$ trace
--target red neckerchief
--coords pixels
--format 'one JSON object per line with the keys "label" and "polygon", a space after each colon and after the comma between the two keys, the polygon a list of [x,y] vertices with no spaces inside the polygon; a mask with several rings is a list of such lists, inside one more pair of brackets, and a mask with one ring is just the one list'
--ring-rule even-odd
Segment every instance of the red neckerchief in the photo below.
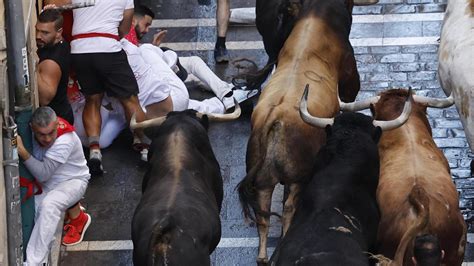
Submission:
{"label": "red neckerchief", "polygon": [[137,46],[138,46],[139,42],[135,29],[135,28],[132,24],[132,26],[129,32],[124,38],[133,44]]}
{"label": "red neckerchief", "polygon": [[[31,180],[20,176],[20,187],[22,187],[26,189],[26,191],[22,199],[21,203],[23,203],[30,198],[36,195],[42,194],[42,187],[40,183],[34,178]],[[35,186],[36,188],[36,193],[35,190]]]}
{"label": "red neckerchief", "polygon": [[67,121],[60,117],[58,117],[57,135],[57,137],[59,137],[64,134],[67,133],[75,131],[75,130],[74,126],[73,126],[67,122]]}

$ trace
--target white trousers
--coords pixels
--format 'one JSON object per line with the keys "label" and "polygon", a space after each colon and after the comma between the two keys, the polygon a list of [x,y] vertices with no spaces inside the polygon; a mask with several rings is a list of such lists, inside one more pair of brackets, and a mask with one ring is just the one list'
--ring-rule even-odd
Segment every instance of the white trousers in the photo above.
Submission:
{"label": "white trousers", "polygon": [[194,100],[189,98],[189,94],[186,88],[183,83],[183,86],[175,87],[170,91],[170,95],[173,102],[173,111],[182,111],[188,109],[192,109],[204,113],[214,113],[221,114],[225,112],[225,108],[222,102],[217,97],[213,97],[209,99],[206,99],[202,101]]}
{"label": "white trousers", "polygon": [[[188,76],[194,76],[202,82],[214,92],[219,99],[215,98],[207,99],[203,101],[191,100],[185,84],[174,74],[163,58],[163,53],[159,48],[149,46],[151,45],[144,45],[140,46],[141,54],[145,62],[151,65],[153,70],[158,76],[168,72],[174,76],[170,77],[169,91],[173,104],[173,111],[180,111],[188,109],[193,109],[201,112],[224,113],[225,109],[220,99],[231,90],[233,86],[219,79],[200,58],[196,56],[186,57],[181,57],[180,62],[190,75]],[[155,102],[141,103],[142,106],[152,104]],[[139,88],[140,91],[146,91],[147,88]],[[163,80],[156,80],[155,83],[163,82]]]}
{"label": "white trousers", "polygon": [[195,80],[193,76],[203,83],[206,87],[212,91],[219,99],[222,99],[225,95],[231,91],[234,86],[233,85],[222,80],[214,73],[200,57],[196,56],[192,56],[188,57],[179,57],[179,60],[182,66],[187,70],[188,74],[191,74],[186,81],[191,80]]}
{"label": "white trousers", "polygon": [[[101,132],[99,142],[100,148],[106,148],[111,145],[114,140],[126,126],[126,120],[124,116],[123,111],[113,112],[107,109],[102,105],[100,109],[101,119]],[[74,117],[74,124],[75,130],[81,141],[82,145],[86,147],[90,144],[83,124],[82,116],[85,103],[76,103],[73,105]],[[123,107],[114,104],[113,108],[121,108]]]}
{"label": "white trousers", "polygon": [[32,233],[27,246],[26,254],[27,256],[26,265],[31,266],[41,265],[43,263],[47,263],[49,253],[54,240],[54,235],[64,212],[75,204],[80,201],[86,190],[88,182],[80,179],[71,179],[73,180],[64,181],[54,188],[43,187],[43,193],[39,195],[35,196],[35,224],[33,228]]}
{"label": "white trousers", "polygon": [[211,97],[213,98],[206,99],[202,101],[199,101],[190,99],[188,109],[192,109],[202,113],[207,113],[222,114],[225,112],[225,108],[222,102],[216,97]]}

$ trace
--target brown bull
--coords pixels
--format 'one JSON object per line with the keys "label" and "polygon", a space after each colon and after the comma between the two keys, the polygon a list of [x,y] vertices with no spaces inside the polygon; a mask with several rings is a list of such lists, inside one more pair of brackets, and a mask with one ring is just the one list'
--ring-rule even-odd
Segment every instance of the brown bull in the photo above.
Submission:
{"label": "brown bull", "polygon": [[[311,113],[320,117],[334,117],[339,110],[337,92],[338,85],[342,100],[353,101],[360,87],[360,83],[352,47],[349,41],[351,22],[352,1],[335,0],[331,1],[313,0],[315,1],[304,1],[302,5],[292,9],[292,15],[296,12],[294,26],[279,54],[276,70],[260,97],[251,119],[252,131],[248,144],[246,161],[247,167],[247,175],[238,186],[240,198],[246,217],[252,217],[252,208],[255,214],[260,239],[257,263],[267,263],[268,259],[266,250],[271,200],[275,185],[280,182],[284,185],[288,195],[285,196],[283,212],[283,235],[287,230],[295,210],[295,205],[301,182],[312,175],[312,168],[318,150],[325,141],[325,130],[311,127],[301,119],[298,110],[301,95],[306,83],[311,89],[308,105]],[[265,4],[271,5],[273,1],[257,1],[257,8]],[[267,9],[256,13],[260,14],[271,11]],[[291,1],[297,5],[297,1]]]}
{"label": "brown bull", "polygon": [[[427,233],[436,235],[439,239],[442,249],[446,251],[442,265],[461,265],[463,260],[466,241],[466,225],[459,209],[458,194],[451,178],[449,165],[441,150],[436,145],[433,140],[430,126],[426,114],[426,106],[443,108],[453,104],[452,98],[446,101],[437,100],[433,101],[422,97],[414,96],[415,103],[409,119],[402,127],[384,133],[379,143],[380,165],[380,175],[377,193],[377,199],[381,213],[381,220],[378,232],[378,252],[389,258],[395,258],[394,265],[413,265],[411,259],[413,252],[413,240],[416,235]],[[407,90],[390,90],[382,93],[372,109],[375,118],[381,120],[389,120],[400,115],[407,94]]]}

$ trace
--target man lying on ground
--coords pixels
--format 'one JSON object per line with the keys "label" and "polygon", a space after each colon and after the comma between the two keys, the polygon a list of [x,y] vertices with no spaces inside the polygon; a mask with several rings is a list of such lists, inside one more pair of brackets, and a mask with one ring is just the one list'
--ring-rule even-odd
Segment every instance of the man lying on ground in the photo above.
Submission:
{"label": "man lying on ground", "polygon": [[[139,42],[148,31],[155,16],[153,12],[145,6],[140,5],[135,7],[131,30],[125,38],[129,43],[122,40],[122,44],[125,50],[133,53],[135,49],[129,44],[132,44],[139,47],[139,51],[144,61],[152,66],[157,74],[170,80],[177,83],[172,85],[176,88],[185,88],[184,83],[177,81],[175,77],[179,77],[183,81],[199,80],[204,84],[206,88],[210,89],[222,103],[226,111],[234,106],[233,97],[240,103],[252,97],[257,94],[258,90],[248,91],[242,88],[226,82],[217,77],[201,58],[196,56],[184,57],[178,57],[174,51],[168,50],[163,51],[159,46],[167,31],[162,31],[157,34],[151,44],[140,44]],[[189,108],[194,109],[195,102],[191,100],[189,103]],[[176,103],[183,99],[171,96]],[[189,94],[185,93],[179,96],[187,96],[184,98],[189,98]],[[177,75],[169,75],[169,69]],[[140,88],[140,93],[144,94]],[[183,101],[180,105],[185,105]]]}

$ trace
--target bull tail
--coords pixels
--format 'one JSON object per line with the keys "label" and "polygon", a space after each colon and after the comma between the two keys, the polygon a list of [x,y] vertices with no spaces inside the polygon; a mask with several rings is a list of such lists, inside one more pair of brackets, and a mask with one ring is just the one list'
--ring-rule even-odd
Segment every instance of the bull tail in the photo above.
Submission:
{"label": "bull tail", "polygon": [[412,189],[409,195],[408,199],[409,203],[413,206],[415,210],[418,215],[414,223],[408,229],[403,235],[399,244],[396,251],[394,260],[392,265],[403,265],[404,258],[407,251],[408,246],[413,240],[420,231],[421,233],[427,225],[429,221],[429,204],[430,200],[425,190],[419,185],[415,185]]}
{"label": "bull tail", "polygon": [[[148,265],[166,265],[165,263],[167,260],[169,246],[171,239],[170,235],[171,231],[174,227],[171,215],[167,214],[162,218],[154,225],[150,239],[149,246],[150,251],[149,254]],[[159,253],[159,256],[154,255]]]}
{"label": "bull tail", "polygon": [[263,160],[259,160],[259,162],[253,166],[241,182],[240,181],[236,188],[238,190],[239,196],[239,200],[241,204],[244,216],[246,219],[250,219],[256,221],[254,214],[252,213],[252,209],[256,210],[259,209],[257,199],[257,189],[255,188],[254,181],[259,170],[263,164]]}
{"label": "bull tail", "polygon": [[244,217],[253,221],[257,222],[255,215],[252,211],[252,209],[262,217],[268,217],[272,215],[276,216],[280,218],[282,216],[274,212],[270,212],[262,211],[259,206],[257,200],[257,190],[255,186],[254,181],[258,172],[261,168],[263,164],[264,160],[260,159],[258,163],[253,166],[241,182],[237,185],[236,190],[237,188],[239,194],[239,198],[243,211]]}
{"label": "bull tail", "polygon": [[274,61],[269,60],[269,61],[265,67],[258,71],[254,74],[247,74],[246,78],[247,84],[247,88],[250,89],[257,89],[260,91],[262,85],[265,81],[269,75],[271,73],[276,62],[276,60]]}

